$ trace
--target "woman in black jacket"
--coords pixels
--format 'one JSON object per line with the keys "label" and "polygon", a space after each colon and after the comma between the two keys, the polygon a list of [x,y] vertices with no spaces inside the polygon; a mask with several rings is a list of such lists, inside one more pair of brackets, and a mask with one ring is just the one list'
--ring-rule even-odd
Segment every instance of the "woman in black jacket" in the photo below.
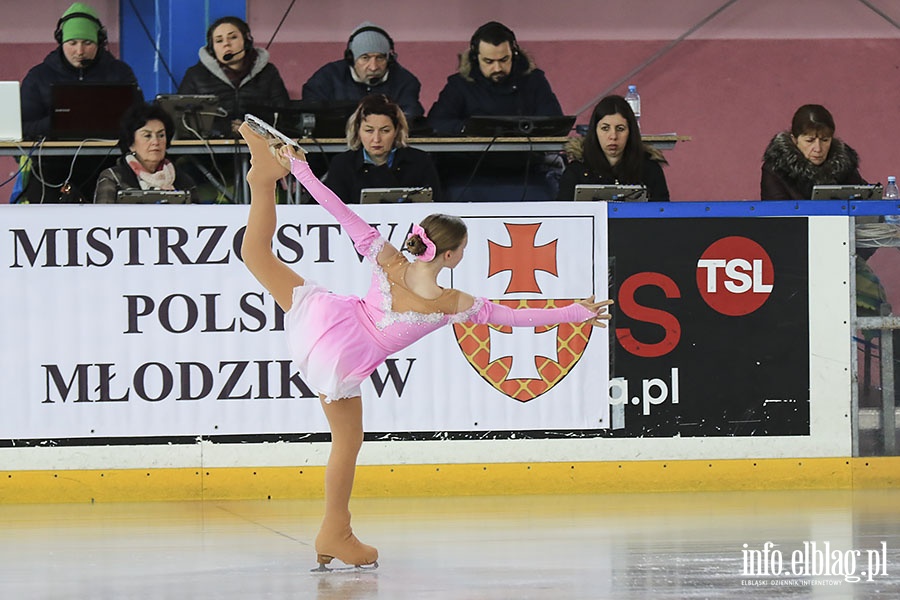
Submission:
{"label": "woman in black jacket", "polygon": [[668,164],[660,151],[643,143],[635,116],[631,108],[622,96],[612,95],[604,98],[597,104],[592,113],[587,134],[584,138],[575,138],[567,144],[566,150],[571,162],[567,166],[560,180],[557,200],[573,200],[575,185],[644,185],[647,189],[648,201],[670,201],[669,192],[661,164]]}
{"label": "woman in black jacket", "polygon": [[276,67],[269,62],[268,50],[255,48],[248,24],[238,17],[226,16],[214,21],[207,31],[207,44],[198,51],[199,62],[187,70],[178,90],[178,94],[195,95],[215,95],[228,117],[216,121],[216,128],[222,135],[229,135],[235,132],[248,108],[261,106],[272,107],[288,106],[290,99],[283,81]]}
{"label": "woman in black jacket", "polygon": [[436,169],[428,153],[408,146],[409,127],[403,112],[399,106],[384,95],[374,94],[363,98],[347,124],[347,141],[349,150],[333,158],[324,181],[345,203],[359,203],[361,190],[367,188],[431,188],[434,201],[441,201],[441,186]]}
{"label": "woman in black jacket", "polygon": [[820,105],[809,104],[799,107],[793,117],[790,131],[782,131],[775,135],[764,152],[761,176],[760,199],[765,200],[811,200],[813,187],[817,185],[840,185],[867,184],[859,172],[859,157],[854,149],[834,137],[835,127],[834,119],[828,110]]}
{"label": "woman in black jacket", "polygon": [[123,117],[119,142],[123,154],[113,167],[108,168],[101,172],[98,178],[94,199],[95,203],[114,203],[120,190],[135,189],[185,191],[189,193],[189,202],[197,202],[194,180],[182,171],[176,171],[175,165],[166,158],[166,152],[171,143],[174,125],[170,116],[158,104],[142,104],[134,105]]}

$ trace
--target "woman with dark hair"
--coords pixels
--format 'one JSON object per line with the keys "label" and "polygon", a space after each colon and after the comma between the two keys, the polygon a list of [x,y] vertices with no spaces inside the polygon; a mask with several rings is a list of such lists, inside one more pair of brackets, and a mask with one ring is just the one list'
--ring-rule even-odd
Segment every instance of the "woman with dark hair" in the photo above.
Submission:
{"label": "woman with dark hair", "polygon": [[[456,216],[433,214],[414,226],[403,248],[413,256],[410,261],[314,176],[302,153],[268,140],[245,123],[239,128],[250,150],[252,167],[247,177],[251,192],[251,204],[241,250],[244,264],[285,312],[285,326],[293,359],[307,384],[319,394],[331,434],[331,449],[325,473],[325,515],[314,545],[321,570],[335,558],[349,565],[377,565],[378,550],[359,541],[352,532],[349,505],[358,454],[364,439],[360,384],[388,357],[448,323],[466,321],[528,327],[569,322],[606,326],[608,301],[595,302],[593,297],[555,309],[514,309],[437,284],[437,277],[444,268],[454,269],[462,260],[468,238],[465,223]],[[373,268],[372,283],[366,297],[340,296],[300,276],[274,254],[271,243],[276,229],[275,191],[277,182],[290,172],[339,223],[354,243],[356,250],[368,259]]]}
{"label": "woman with dark hair", "polygon": [[166,152],[171,143],[174,125],[170,116],[159,105],[142,103],[134,106],[123,116],[118,144],[123,154],[114,166],[102,171],[98,178],[94,199],[95,203],[114,203],[119,190],[132,189],[178,190],[190,192],[192,202],[196,202],[194,181],[185,173],[176,172],[175,165],[166,158]]}
{"label": "woman with dark hair", "polygon": [[218,118],[216,127],[221,134],[231,134],[242,121],[245,113],[252,107],[276,107],[287,106],[290,101],[285,85],[276,67],[269,62],[270,56],[266,49],[254,47],[249,25],[239,17],[225,16],[214,21],[207,30],[206,45],[198,50],[199,62],[188,68],[178,89],[178,94],[197,95],[215,95],[231,122],[227,123]]}
{"label": "woman with dark hair", "polygon": [[346,133],[349,150],[333,158],[324,181],[345,203],[359,203],[361,190],[367,188],[432,188],[432,199],[439,202],[441,198],[441,184],[435,167],[429,153],[408,146],[409,129],[407,120],[400,106],[384,95],[374,94],[363,98],[355,111],[348,120]]}
{"label": "woman with dark hair", "polygon": [[649,201],[670,201],[669,192],[661,164],[668,164],[660,151],[642,142],[636,118],[630,106],[622,96],[611,95],[602,99],[595,107],[592,113],[586,136],[582,138],[574,138],[566,144],[566,152],[570,161],[560,180],[557,200],[573,200],[575,185],[642,185],[646,187]]}
{"label": "woman with dark hair", "polygon": [[856,151],[835,137],[835,124],[831,113],[822,105],[808,104],[800,107],[794,114],[790,131],[782,131],[775,135],[764,152],[762,166],[760,199],[765,200],[811,200],[813,187],[817,185],[840,185],[867,184],[859,172],[859,158]]}

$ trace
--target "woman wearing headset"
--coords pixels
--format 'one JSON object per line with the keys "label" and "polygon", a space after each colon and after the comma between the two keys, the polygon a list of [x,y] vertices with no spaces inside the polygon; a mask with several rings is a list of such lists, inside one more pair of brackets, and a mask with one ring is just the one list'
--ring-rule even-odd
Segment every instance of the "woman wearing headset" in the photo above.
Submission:
{"label": "woman wearing headset", "polygon": [[248,108],[259,106],[275,107],[288,105],[290,99],[284,83],[277,69],[269,60],[268,50],[254,47],[249,25],[241,19],[233,16],[218,18],[207,30],[207,44],[198,51],[199,62],[187,70],[178,90],[178,94],[197,95],[214,95],[218,97],[220,105],[228,115],[229,123],[217,121],[218,132],[227,135],[235,132]]}

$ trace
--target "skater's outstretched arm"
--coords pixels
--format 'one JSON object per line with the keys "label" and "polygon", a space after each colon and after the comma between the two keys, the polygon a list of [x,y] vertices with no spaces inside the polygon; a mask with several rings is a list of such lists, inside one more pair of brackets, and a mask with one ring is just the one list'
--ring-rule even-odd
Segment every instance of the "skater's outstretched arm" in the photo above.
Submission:
{"label": "skater's outstretched arm", "polygon": [[275,208],[275,191],[277,181],[287,175],[287,171],[278,161],[270,149],[268,141],[253,131],[245,122],[239,129],[247,143],[251,154],[251,168],[247,176],[251,198],[251,202],[247,225],[242,244],[241,251],[243,261],[249,270],[274,298],[283,311],[287,311],[291,308],[293,288],[304,284],[304,279],[274,255],[271,245],[277,222]]}
{"label": "skater's outstretched arm", "polygon": [[[596,302],[593,295],[589,298],[576,301],[570,305],[560,308],[532,309],[514,309],[491,301],[487,299],[480,299],[483,303],[479,310],[469,319],[473,322],[480,324],[489,323],[495,325],[504,325],[516,327],[528,327],[545,326],[563,323],[590,323],[595,326],[606,327],[606,322],[611,318],[607,311],[613,300],[607,300]],[[472,306],[476,300],[472,297],[464,294],[460,302]]]}
{"label": "skater's outstretched arm", "polygon": [[342,226],[353,241],[358,253],[368,257],[370,246],[381,237],[380,233],[361,218],[353,211],[330,189],[315,176],[302,154],[296,152],[291,148],[286,146],[281,149],[282,156],[289,160],[291,172],[300,183],[308,190],[317,203],[326,209]]}

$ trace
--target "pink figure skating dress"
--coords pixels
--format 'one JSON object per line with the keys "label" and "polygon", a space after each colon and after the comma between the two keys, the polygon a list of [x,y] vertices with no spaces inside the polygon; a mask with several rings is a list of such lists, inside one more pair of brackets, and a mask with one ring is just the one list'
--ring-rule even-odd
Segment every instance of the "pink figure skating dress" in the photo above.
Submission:
{"label": "pink figure skating dress", "polygon": [[596,315],[578,303],[555,309],[511,309],[478,297],[467,310],[459,311],[460,291],[446,288],[435,300],[421,297],[409,289],[405,282],[406,272],[412,263],[373,228],[346,206],[334,193],[318,180],[304,161],[292,160],[292,172],[317,201],[337,219],[353,241],[357,251],[371,261],[373,268],[371,284],[365,298],[335,294],[312,282],[294,288],[291,307],[284,318],[292,357],[309,387],[324,396],[326,402],[360,395],[360,384],[392,354],[449,323],[469,321],[502,325],[535,326],[566,322],[581,322]]}

